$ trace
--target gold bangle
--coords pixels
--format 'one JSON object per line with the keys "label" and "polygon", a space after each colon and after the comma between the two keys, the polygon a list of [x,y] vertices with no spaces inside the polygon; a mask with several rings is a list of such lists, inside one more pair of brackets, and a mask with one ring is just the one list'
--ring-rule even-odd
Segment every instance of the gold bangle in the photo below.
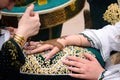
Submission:
{"label": "gold bangle", "polygon": [[17,36],[15,36],[13,37],[19,40],[19,41],[24,42],[24,40]]}
{"label": "gold bangle", "polygon": [[24,45],[23,41],[19,40],[18,38],[14,37],[14,40],[22,47]]}
{"label": "gold bangle", "polygon": [[25,43],[25,41],[24,37],[18,34],[15,34],[14,36],[14,40],[22,47]]}
{"label": "gold bangle", "polygon": [[18,34],[15,34],[15,36],[20,38],[25,41],[25,38],[22,36]]}
{"label": "gold bangle", "polygon": [[24,37],[21,36],[17,34],[15,34],[14,37],[22,42],[26,42],[25,41]]}
{"label": "gold bangle", "polygon": [[19,42],[21,41],[16,38],[13,39],[21,46],[24,44],[21,42]]}

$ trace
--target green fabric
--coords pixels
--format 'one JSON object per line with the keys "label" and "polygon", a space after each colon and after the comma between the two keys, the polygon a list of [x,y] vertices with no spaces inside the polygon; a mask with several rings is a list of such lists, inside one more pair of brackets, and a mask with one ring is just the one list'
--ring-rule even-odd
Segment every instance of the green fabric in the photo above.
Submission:
{"label": "green fabric", "polygon": [[[63,80],[63,78],[66,80],[82,80],[80,79],[73,78],[67,75],[58,75],[60,76],[56,75],[39,75],[25,74],[19,74],[18,72],[14,72],[15,69],[17,69],[13,67],[13,69],[10,65],[6,65],[9,67],[8,68],[12,68],[12,75],[11,72],[6,74],[6,73],[4,70],[5,73],[3,80],[9,80],[7,79],[12,80],[18,80],[16,79],[23,80]],[[11,55],[7,53],[9,53],[8,49],[9,51],[8,47],[9,48],[13,50],[16,51],[14,52],[17,56],[17,61],[20,61],[23,65],[24,61],[24,57],[20,48],[12,38],[9,43],[8,41],[6,44],[6,45],[4,45],[3,49],[1,49],[5,51],[2,51],[3,56],[2,54],[0,58],[1,59],[0,64],[4,63],[5,62],[5,64],[9,63],[8,61],[12,62],[11,61],[11,57],[8,55]],[[70,49],[70,53],[72,51],[73,53],[77,53],[74,55],[78,56],[80,52],[81,53],[84,53],[89,51],[93,53],[91,54],[94,54],[99,62],[100,62],[101,65],[104,66],[104,62],[99,51],[100,50],[98,50],[94,48],[85,47],[81,47],[80,49],[76,46],[67,46],[69,47],[64,50],[64,51],[68,50],[68,53]],[[9,45],[7,46],[7,44],[12,44],[11,43],[11,41],[14,45],[13,46],[15,45],[15,47],[15,49],[13,49],[14,47],[9,47],[11,46]],[[8,67],[5,67],[3,68],[3,65],[0,65],[1,69],[3,70],[5,68],[7,68]],[[4,58],[5,60],[4,56],[8,59],[6,59],[7,61],[6,63],[5,61]],[[55,58],[54,56],[52,60]],[[9,71],[8,72],[11,70],[9,69],[8,69]],[[17,53],[16,50],[18,51]],[[60,55],[55,55],[58,56]],[[4,74],[3,71],[2,73]],[[37,55],[36,53],[35,55]],[[18,66],[20,66],[19,64]],[[86,49],[88,50],[85,50]],[[5,77],[6,76],[8,77]]]}
{"label": "green fabric", "polygon": [[63,65],[61,61],[61,60],[65,60],[66,58],[66,56],[74,56],[86,59],[86,56],[85,58],[84,53],[88,53],[95,57],[102,66],[104,67],[104,62],[100,53],[97,49],[88,47],[71,46],[66,46],[64,49],[59,52],[48,61],[45,60],[45,54],[49,53],[49,51],[47,51],[40,53],[27,56],[26,57],[26,63],[21,67],[20,72],[23,73],[28,74],[32,74],[37,75],[35,74],[42,75],[47,75],[45,74],[49,75],[47,74],[51,75],[55,74],[56,75],[67,74],[71,73],[67,68],[67,66]]}
{"label": "green fabric", "polygon": [[[84,79],[79,79],[71,77],[67,75],[43,75],[45,74],[41,75],[36,75],[32,74],[34,75],[30,74],[20,74],[23,76],[21,78],[24,80],[64,80],[62,79],[67,80],[82,80]],[[96,48],[85,47],[81,47],[80,51],[77,47],[78,46],[69,46],[65,49],[66,51],[69,47],[68,53],[70,49],[71,51],[70,52],[73,50],[74,53],[76,53],[76,55],[82,52],[82,53],[89,52],[89,51],[93,53],[92,54],[96,56],[97,59],[104,68],[104,66],[105,64],[99,51],[100,50],[94,49]],[[57,55],[52,58],[51,57],[51,61],[55,59],[55,58],[61,54],[58,53]],[[38,57],[41,57],[42,61],[43,60],[45,59],[41,56]],[[88,50],[85,50],[86,49]]]}
{"label": "green fabric", "polygon": [[[48,0],[48,4],[42,5],[38,5],[37,0],[34,4],[35,6],[34,11],[38,11],[45,10],[57,7],[62,5],[70,1],[71,0]],[[15,7],[11,10],[4,9],[1,11],[5,12],[18,13],[23,13],[26,9],[27,6],[23,6],[19,7]],[[29,2],[30,2],[30,1],[29,0]]]}

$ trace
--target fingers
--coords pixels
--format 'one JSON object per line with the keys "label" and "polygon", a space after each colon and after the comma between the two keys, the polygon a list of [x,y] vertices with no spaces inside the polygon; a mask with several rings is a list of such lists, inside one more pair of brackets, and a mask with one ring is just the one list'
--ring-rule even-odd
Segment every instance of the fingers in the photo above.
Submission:
{"label": "fingers", "polygon": [[84,74],[84,72],[85,72],[83,68],[72,67],[68,67],[68,69],[74,73],[75,72],[77,74]]}
{"label": "fingers", "polygon": [[14,30],[14,27],[5,27],[5,29],[10,31],[11,32],[15,31]]}
{"label": "fingers", "polygon": [[27,9],[25,13],[30,16],[32,17],[39,18],[40,21],[40,19],[39,14],[37,12],[33,12],[34,8],[34,4],[31,4]]}
{"label": "fingers", "polygon": [[57,54],[57,53],[59,50],[59,48],[55,47],[46,55],[46,60],[49,60],[53,55]]}
{"label": "fingers", "polygon": [[88,60],[93,61],[97,61],[97,59],[92,55],[88,53],[85,53],[84,55]]}
{"label": "fingers", "polygon": [[33,13],[34,5],[32,4],[28,7],[27,8],[24,15],[26,15],[33,16],[34,14]]}
{"label": "fingers", "polygon": [[[62,63],[68,66],[71,66],[70,68],[71,71],[71,68],[72,67],[81,68],[79,67],[84,66],[84,64],[79,62],[73,61],[63,60]],[[77,69],[75,72],[78,71]],[[72,71],[73,71],[73,70],[72,69]]]}
{"label": "fingers", "polygon": [[[30,45],[25,48],[28,52],[27,54],[31,54],[38,53],[45,51],[50,50],[48,54],[46,54],[46,60],[49,60],[53,55],[57,54],[58,50],[59,52],[61,48],[58,47],[56,43],[56,45],[50,44],[49,45],[48,41],[44,42],[41,43],[39,41],[38,43],[36,42],[37,43],[33,42],[30,42]],[[51,43],[51,42],[50,41],[50,43]],[[53,42],[52,41],[52,43],[53,43]],[[54,41],[54,43],[55,43],[55,42]],[[31,50],[30,51],[30,49],[31,49]]]}
{"label": "fingers", "polygon": [[38,13],[37,12],[33,12],[32,15],[33,16],[37,18],[39,18],[40,21],[40,18]]}
{"label": "fingers", "polygon": [[44,45],[36,45],[36,48],[32,50],[31,49],[31,54],[40,52],[48,50],[53,49],[53,46],[51,45],[46,45],[48,44]]}
{"label": "fingers", "polygon": [[34,8],[34,4],[32,4],[26,9],[25,13],[30,16],[33,17],[39,18],[39,14],[37,12],[33,12]]}
{"label": "fingers", "polygon": [[40,43],[38,42],[31,41],[30,43],[26,43],[24,47],[22,47],[26,50],[32,50],[36,48],[38,47],[36,46]]}
{"label": "fingers", "polygon": [[[30,44],[31,45],[25,48],[27,50],[26,54],[32,54],[42,52],[48,50],[52,50],[47,54],[46,55],[46,60],[48,60],[59,51],[59,48],[53,46],[53,45],[46,44],[42,45],[37,43],[32,42],[34,43],[31,42]],[[31,49],[31,50],[30,51],[30,49]]]}
{"label": "fingers", "polygon": [[78,57],[74,56],[67,56],[66,58],[70,61],[72,61],[79,62],[84,64],[89,62],[89,60]]}

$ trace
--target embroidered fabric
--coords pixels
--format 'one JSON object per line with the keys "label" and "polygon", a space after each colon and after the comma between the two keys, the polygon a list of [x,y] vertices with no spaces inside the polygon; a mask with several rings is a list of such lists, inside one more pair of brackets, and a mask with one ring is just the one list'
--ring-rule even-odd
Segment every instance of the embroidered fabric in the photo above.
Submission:
{"label": "embroidered fabric", "polygon": [[68,70],[66,65],[62,64],[61,60],[63,60],[67,58],[65,57],[69,55],[76,56],[81,58],[85,58],[83,54],[86,52],[87,52],[94,56],[95,58],[95,56],[91,51],[86,48],[74,46],[69,46],[65,47],[62,51],[59,52],[53,57],[48,61],[45,61],[45,54],[49,53],[49,51],[47,51],[37,54],[30,55],[26,55],[26,60],[25,64],[21,67],[20,72],[24,74],[28,74],[41,75],[61,75],[61,74],[63,75],[71,73],[72,72]]}
{"label": "embroidered fabric", "polygon": [[[120,8],[119,7],[120,5],[116,3],[112,3],[114,4],[109,5],[107,10],[106,11],[103,16],[104,20],[112,24],[116,24],[115,23],[120,21]],[[119,4],[120,2],[120,1],[118,2]]]}

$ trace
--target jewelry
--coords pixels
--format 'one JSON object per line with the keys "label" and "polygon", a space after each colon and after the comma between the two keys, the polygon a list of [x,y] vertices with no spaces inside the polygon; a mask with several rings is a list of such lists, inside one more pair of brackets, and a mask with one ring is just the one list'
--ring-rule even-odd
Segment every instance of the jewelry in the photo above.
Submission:
{"label": "jewelry", "polygon": [[21,47],[25,44],[25,40],[24,37],[18,34],[15,34],[13,38],[14,38],[14,39]]}

